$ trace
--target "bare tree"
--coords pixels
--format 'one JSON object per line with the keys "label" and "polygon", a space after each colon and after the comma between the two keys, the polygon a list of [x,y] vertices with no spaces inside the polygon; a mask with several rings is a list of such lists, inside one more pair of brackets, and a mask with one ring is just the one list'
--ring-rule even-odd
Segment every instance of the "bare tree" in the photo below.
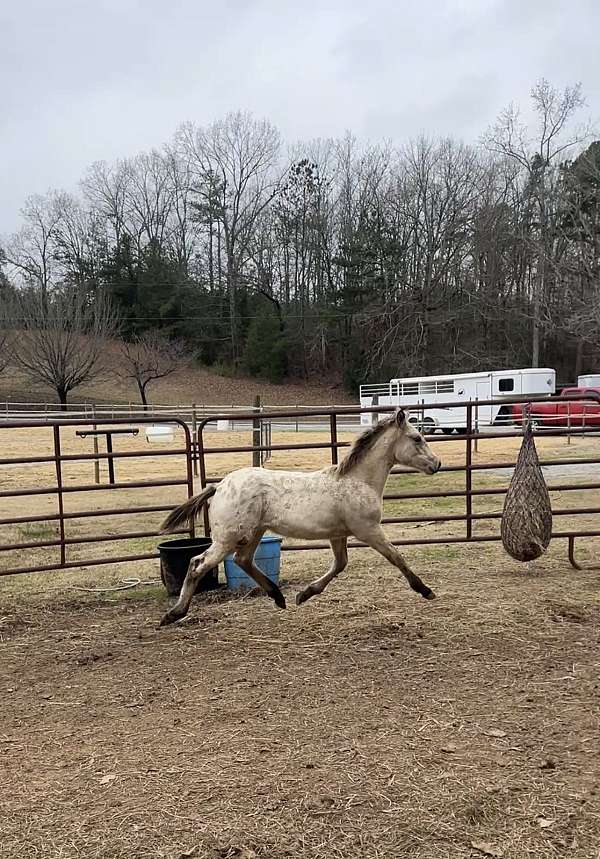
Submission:
{"label": "bare tree", "polygon": [[21,212],[25,223],[20,231],[11,237],[5,248],[6,260],[22,277],[30,285],[37,287],[41,290],[42,297],[46,296],[52,284],[52,278],[55,261],[54,254],[56,236],[61,217],[61,209],[57,204],[55,192],[44,196],[35,195],[28,198]]}
{"label": "bare tree", "polygon": [[11,362],[14,341],[12,327],[10,305],[9,301],[2,295],[2,290],[0,290],[0,374],[8,367]]}
{"label": "bare tree", "polygon": [[121,159],[111,166],[103,162],[95,162],[89,169],[81,184],[85,198],[88,202],[106,221],[116,245],[119,246],[127,230],[126,217],[128,187],[131,181],[130,170],[130,163]]}
{"label": "bare tree", "polygon": [[92,292],[99,282],[103,266],[106,261],[107,245],[105,233],[105,219],[98,210],[87,206],[79,199],[63,192],[55,194],[55,207],[60,216],[54,236],[54,260],[61,266],[61,280],[86,288]]}
{"label": "bare tree", "polygon": [[189,351],[183,341],[179,340],[170,341],[154,329],[139,336],[135,336],[131,341],[122,343],[120,352],[122,364],[118,374],[122,378],[129,378],[134,380],[137,386],[144,409],[148,409],[147,390],[150,383],[159,379],[167,377],[185,365],[189,359]]}
{"label": "bare tree", "polygon": [[590,133],[589,125],[572,129],[571,124],[574,116],[584,104],[580,84],[565,88],[561,94],[543,78],[532,88],[531,97],[538,120],[533,137],[521,120],[518,109],[512,105],[501,113],[496,123],[484,136],[483,141],[489,150],[519,165],[525,176],[524,192],[528,200],[528,223],[526,227],[533,254],[532,264],[531,295],[533,313],[531,359],[532,366],[539,367],[542,306],[545,297],[553,231],[553,192],[557,184],[555,180],[556,164],[568,151],[588,138]]}
{"label": "bare tree", "polygon": [[183,126],[179,134],[179,144],[188,161],[192,164],[198,188],[203,190],[203,196],[217,197],[216,216],[223,230],[227,268],[226,272],[231,334],[231,351],[234,364],[240,356],[238,308],[238,291],[240,277],[260,214],[276,195],[278,184],[274,171],[281,145],[279,131],[268,122],[256,120],[250,114],[238,112],[229,115],[205,129],[197,129],[190,125]]}
{"label": "bare tree", "polygon": [[97,378],[107,367],[107,341],[118,332],[118,318],[110,300],[99,290],[92,301],[84,291],[73,286],[54,290],[46,297],[40,288],[23,291],[17,296],[14,307],[14,327],[16,334],[14,344],[14,358],[16,365],[23,369],[33,383],[40,384],[55,391],[62,409],[66,410],[69,393],[83,384]]}

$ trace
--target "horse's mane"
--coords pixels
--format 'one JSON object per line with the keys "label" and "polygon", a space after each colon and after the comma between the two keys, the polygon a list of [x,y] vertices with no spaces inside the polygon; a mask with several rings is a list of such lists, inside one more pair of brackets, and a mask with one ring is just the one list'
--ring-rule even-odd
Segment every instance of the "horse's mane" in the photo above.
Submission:
{"label": "horse's mane", "polygon": [[395,418],[391,417],[379,423],[374,427],[369,429],[364,432],[356,439],[346,457],[336,466],[334,470],[337,476],[345,476],[355,467],[362,462],[367,453],[372,447],[378,438],[395,422]]}

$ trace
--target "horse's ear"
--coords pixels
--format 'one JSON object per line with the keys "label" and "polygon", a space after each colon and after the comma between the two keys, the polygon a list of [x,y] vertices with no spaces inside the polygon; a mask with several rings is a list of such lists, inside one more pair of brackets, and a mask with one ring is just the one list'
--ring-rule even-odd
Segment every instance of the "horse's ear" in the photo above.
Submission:
{"label": "horse's ear", "polygon": [[403,409],[400,408],[396,410],[395,417],[396,424],[401,427],[405,424],[406,420],[406,415]]}

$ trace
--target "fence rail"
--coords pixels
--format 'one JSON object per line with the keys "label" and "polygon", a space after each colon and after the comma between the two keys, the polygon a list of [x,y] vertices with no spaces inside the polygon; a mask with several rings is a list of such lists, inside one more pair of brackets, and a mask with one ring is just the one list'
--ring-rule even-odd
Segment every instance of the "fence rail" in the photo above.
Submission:
{"label": "fence rail", "polygon": [[[465,522],[464,535],[393,540],[394,545],[402,546],[486,542],[500,542],[500,534],[473,534],[473,522],[501,518],[500,511],[478,513],[473,510],[473,498],[486,494],[505,495],[507,487],[487,491],[473,488],[473,474],[478,471],[515,468],[516,462],[499,462],[473,463],[473,453],[478,441],[484,439],[521,437],[521,430],[480,433],[477,424],[477,411],[480,406],[493,405],[497,400],[489,400],[449,403],[449,407],[461,406],[467,409],[467,431],[460,436],[465,445],[465,465],[442,466],[442,471],[465,473],[465,489],[417,493],[384,493],[383,501],[405,498],[438,499],[450,497],[465,498],[465,513],[455,514],[382,518],[382,524],[445,522]],[[273,444],[271,450],[299,450],[330,449],[332,465],[338,463],[338,449],[346,447],[351,443],[338,441],[338,418],[359,413],[390,414],[390,406],[361,408],[345,407],[334,409],[306,410],[302,416],[313,418],[317,413],[329,420],[329,443]],[[207,459],[210,455],[255,450],[253,446],[207,446],[203,437],[210,418],[199,421],[197,440],[197,454],[200,470],[201,488],[220,482],[221,477],[208,474]],[[553,532],[553,538],[568,538],[568,553],[571,564],[576,568],[582,569],[575,557],[575,538],[600,536],[600,517],[597,528],[585,530],[561,530]],[[569,398],[520,396],[503,402],[526,405],[535,401],[556,402],[592,400],[600,404],[600,393],[574,394]],[[600,448],[597,456],[540,459],[543,467],[574,465],[590,466],[600,464]],[[588,426],[562,428],[552,427],[536,432],[541,436],[578,436],[590,431]],[[582,508],[560,508],[552,511],[557,516],[600,514],[600,506]],[[600,482],[582,485],[564,482],[548,487],[551,492],[600,488]],[[284,544],[282,550],[293,551],[328,548],[328,543]],[[406,406],[406,410],[426,411],[439,407],[434,403],[419,403]],[[426,437],[429,443],[438,444],[457,442],[452,436],[430,436]],[[209,511],[205,505],[203,514],[205,535],[210,535]],[[391,475],[416,473],[404,468],[392,468]],[[269,421],[274,415],[269,411],[263,411],[262,418]],[[351,542],[348,547],[365,547],[363,543]],[[247,419],[248,415],[238,412],[237,420]],[[226,415],[216,415],[213,419],[224,419]],[[279,413],[278,418],[286,417],[285,413]]]}
{"label": "fence rail", "polygon": [[[42,496],[54,497],[57,510],[40,515],[16,516],[1,516],[0,526],[27,525],[42,522],[57,522],[59,535],[53,539],[30,540],[0,544],[0,553],[43,548],[60,548],[60,559],[59,563],[37,564],[0,570],[0,576],[150,559],[156,557],[156,551],[124,555],[112,555],[100,558],[70,559],[67,551],[69,546],[81,544],[100,544],[111,541],[157,537],[160,532],[156,529],[87,535],[67,536],[66,521],[101,516],[126,516],[170,510],[172,505],[153,505],[118,507],[108,509],[66,511],[64,505],[65,496],[71,493],[82,493],[180,486],[187,488],[187,498],[193,494],[193,440],[188,425],[176,416],[168,416],[169,423],[180,427],[184,435],[184,446],[179,448],[130,451],[116,451],[70,454],[62,453],[63,430],[90,425],[90,419],[75,418],[58,420],[0,421],[0,442],[3,434],[16,429],[44,428],[52,431],[52,453],[44,456],[4,457],[0,458],[0,468],[11,468],[15,466],[54,463],[57,482],[53,484],[26,488],[0,489],[0,499]],[[66,484],[63,464],[81,461],[106,461],[114,464],[118,459],[149,456],[157,457],[182,457],[184,466],[177,477],[115,482],[108,484]],[[103,419],[102,424],[117,426],[128,423],[125,419]],[[136,418],[138,423],[155,423],[155,417]]]}
{"label": "fence rail", "polygon": [[[89,504],[74,510],[65,509],[65,500],[73,494],[181,486],[190,497],[194,492],[194,465],[199,467],[200,488],[219,482],[223,475],[210,473],[208,466],[212,455],[245,452],[269,456],[278,451],[327,450],[332,464],[337,464],[339,451],[351,443],[338,438],[340,427],[347,426],[348,419],[363,412],[387,414],[390,407],[370,407],[366,409],[351,407],[260,410],[259,443],[209,446],[205,429],[217,421],[241,421],[251,425],[258,415],[256,410],[214,413],[199,418],[195,440],[187,422],[176,415],[162,414],[161,421],[180,427],[185,441],[166,448],[113,451],[75,454],[62,452],[65,430],[94,425],[90,417],[66,417],[30,420],[0,420],[0,438],[15,429],[44,428],[50,433],[51,453],[36,455],[0,457],[0,479],[17,466],[54,464],[56,481],[32,487],[15,486],[13,482],[0,480],[0,499],[43,496],[54,498],[55,508],[46,512],[14,515],[3,511],[0,526],[24,526],[53,521],[58,527],[58,533],[38,540],[28,539],[0,544],[0,553],[40,548],[59,548],[60,561],[0,570],[0,575],[46,571],[156,558],[156,551],[78,559],[70,557],[69,548],[81,544],[101,545],[111,541],[156,537],[159,532],[151,528],[130,528],[124,532],[68,535],[67,522],[109,515],[122,517],[168,511],[172,505],[135,503],[128,507],[115,505],[108,509],[95,509]],[[497,521],[501,515],[500,510],[476,510],[477,499],[487,496],[502,497],[507,487],[474,486],[474,478],[478,472],[514,468],[515,462],[495,461],[475,462],[472,455],[479,440],[518,438],[522,434],[518,428],[484,434],[477,431],[476,408],[494,401],[467,404],[467,432],[459,438],[464,447],[464,464],[443,465],[442,472],[464,474],[464,486],[436,489],[434,480],[430,489],[401,491],[394,488],[384,494],[384,501],[408,499],[432,500],[449,498],[464,499],[463,512],[442,512],[383,517],[383,524],[463,523],[465,529],[460,534],[408,537],[392,540],[396,545],[415,546],[500,541],[500,534],[477,533],[473,525],[484,520]],[[65,479],[64,465],[79,461],[108,461],[147,456],[158,457],[180,457],[181,465],[171,477],[160,476],[131,480],[115,480],[114,484],[73,483]],[[600,469],[595,481],[593,467],[600,464],[600,442],[593,438],[590,444],[598,444],[598,449],[562,458],[541,456],[541,465],[547,469],[569,466],[586,468],[585,479],[580,483],[568,480],[562,472],[557,482],[549,482],[550,493],[600,489]],[[576,539],[600,536],[600,507],[594,504],[578,507],[562,503],[553,510],[556,517],[597,516],[590,527],[556,529],[552,537],[567,539],[569,560],[574,567],[582,568],[575,555]],[[271,427],[273,420],[305,419],[313,422],[318,417],[328,440],[297,443],[272,442]],[[535,432],[538,437],[577,437],[586,433],[586,427],[552,428]],[[295,544],[284,543],[283,550],[296,551],[328,547],[323,543]],[[122,417],[97,419],[97,423],[117,427],[131,421]],[[457,439],[448,436],[428,436],[431,444],[457,443]],[[135,417],[136,424],[154,424],[158,417],[154,414]],[[410,470],[393,468],[392,475],[411,474]],[[204,510],[205,533],[210,533],[206,506]],[[600,402],[600,395],[585,394],[585,398]],[[513,403],[529,403],[532,398],[519,397]],[[419,404],[418,409],[436,408],[435,404]],[[583,399],[583,395],[573,395],[572,401]],[[350,546],[358,547],[364,544],[353,542]]]}

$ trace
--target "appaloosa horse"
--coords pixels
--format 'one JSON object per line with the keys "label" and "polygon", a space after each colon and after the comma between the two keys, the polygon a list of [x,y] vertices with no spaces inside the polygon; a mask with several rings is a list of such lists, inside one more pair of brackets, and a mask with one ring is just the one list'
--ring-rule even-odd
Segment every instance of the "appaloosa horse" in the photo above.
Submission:
{"label": "appaloosa horse", "polygon": [[397,463],[427,474],[435,474],[442,465],[418,431],[408,423],[403,410],[398,410],[394,415],[361,435],[340,464],[310,473],[244,468],[232,472],[215,487],[209,487],[174,510],[165,521],[162,531],[169,532],[193,522],[209,498],[212,544],[204,553],[192,559],[178,601],[162,618],[160,626],[169,624],[186,615],[198,582],[207,571],[216,566],[230,553],[234,553],[234,561],[282,608],[287,607],[283,594],[254,564],[253,557],[262,536],[268,530],[283,536],[313,540],[328,538],[335,558],[329,570],[296,595],[298,605],[323,591],[329,582],[340,574],[347,565],[347,538],[352,535],[376,550],[401,571],[412,589],[428,600],[435,595],[408,566],[401,555],[386,537],[381,527],[382,499],[385,484],[391,469]]}

